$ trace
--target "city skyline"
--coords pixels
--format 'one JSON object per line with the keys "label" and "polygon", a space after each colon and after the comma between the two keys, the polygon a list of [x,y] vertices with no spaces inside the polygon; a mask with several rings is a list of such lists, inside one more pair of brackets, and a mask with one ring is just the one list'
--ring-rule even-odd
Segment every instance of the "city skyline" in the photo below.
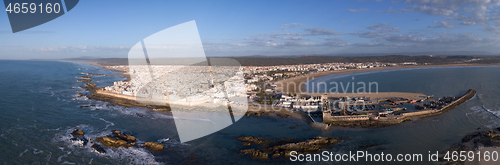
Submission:
{"label": "city skyline", "polygon": [[126,58],[128,52],[133,45],[142,39],[164,29],[193,20],[196,21],[205,52],[207,57],[242,56],[251,56],[255,55],[268,56],[301,55],[398,54],[415,54],[439,52],[455,52],[459,54],[497,55],[500,51],[496,49],[500,42],[500,1],[474,1],[470,0],[454,1],[410,0],[395,1],[381,0],[363,1],[353,0],[340,2],[332,1],[254,1],[250,2],[236,1],[218,1],[214,2],[200,1],[177,2],[173,1],[82,1],[70,12],[48,23],[18,33],[12,34],[6,12],[0,13],[0,59],[49,59],[72,58],[85,56],[94,57]]}

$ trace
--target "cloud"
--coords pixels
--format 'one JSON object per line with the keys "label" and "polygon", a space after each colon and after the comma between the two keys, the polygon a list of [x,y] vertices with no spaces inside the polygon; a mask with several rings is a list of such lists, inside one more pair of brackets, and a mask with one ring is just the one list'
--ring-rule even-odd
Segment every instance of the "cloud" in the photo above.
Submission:
{"label": "cloud", "polygon": [[289,48],[291,49],[311,47],[341,47],[350,46],[351,44],[347,42],[346,42],[339,38],[335,38],[323,37],[324,41],[322,43],[321,41],[317,42],[303,42],[310,39],[308,39],[300,37],[283,37],[279,36],[277,37],[273,37],[278,40],[275,40],[267,41],[259,39],[249,39],[244,43],[248,46],[252,48],[264,47],[275,48]]}
{"label": "cloud", "polygon": [[235,43],[223,43],[207,42],[203,42],[204,47],[206,45],[210,46],[208,45],[217,45],[222,46],[220,45],[228,46],[232,46],[243,47],[248,46],[247,44]]}
{"label": "cloud", "polygon": [[481,38],[474,35],[470,33],[438,33],[431,37],[418,37],[411,35],[392,35],[384,40],[390,42],[399,43],[404,44],[402,43],[410,44],[416,47],[426,47],[433,48],[437,47],[442,48],[457,48],[472,47],[492,45],[498,44],[500,40],[496,38]]}
{"label": "cloud", "polygon": [[431,7],[426,5],[421,5],[423,6],[418,6],[412,10],[416,11],[414,12],[420,12],[425,13],[429,15],[435,15],[446,16],[454,14],[454,11],[450,9],[444,8]]}
{"label": "cloud", "polygon": [[383,13],[405,13],[412,12],[415,10],[411,9],[403,9],[395,10],[391,7],[388,7],[388,9],[381,11],[378,12]]}
{"label": "cloud", "polygon": [[435,8],[424,5],[422,6],[413,6],[409,8],[395,10],[390,7],[388,9],[378,12],[385,13],[403,13],[416,12],[420,12],[425,13],[429,15],[435,15],[446,16],[454,14],[453,10],[445,9],[447,8]]}
{"label": "cloud", "polygon": [[275,39],[290,40],[297,40],[295,41],[302,40],[310,40],[302,37],[284,37],[278,36],[280,37],[274,37]]}
{"label": "cloud", "polygon": [[360,32],[362,33],[358,32],[350,33],[349,34],[358,36],[364,38],[384,38],[389,36],[388,34],[377,32],[371,31],[373,32]]}
{"label": "cloud", "polygon": [[428,26],[428,28],[457,28],[451,24],[447,23],[449,22],[443,21],[434,21],[432,22],[439,24],[435,26]]}
{"label": "cloud", "polygon": [[303,35],[342,35],[343,33],[338,32],[330,30],[319,28],[304,28],[304,32],[305,31],[309,33],[300,34]]}
{"label": "cloud", "polygon": [[395,4],[399,4],[398,5],[402,2],[400,1],[391,1],[391,3]]}
{"label": "cloud", "polygon": [[476,24],[476,22],[472,22],[464,21],[460,23],[460,25],[469,26],[477,25]]}
{"label": "cloud", "polygon": [[[267,34],[260,34],[254,35],[250,38],[241,39],[243,42],[235,44],[221,44],[217,47],[231,49],[242,48],[246,51],[260,50],[279,51],[283,52],[308,51],[317,52],[323,50],[331,50],[335,48],[351,49],[356,50],[360,49],[378,51],[419,51],[424,49],[440,51],[447,50],[477,50],[485,48],[491,49],[500,45],[500,39],[492,37],[483,37],[468,33],[434,33],[433,30],[427,28],[416,31],[411,30],[405,34],[400,34],[401,28],[394,27],[387,23],[374,23],[363,31],[349,33],[347,34],[370,40],[366,42],[348,42],[351,40],[342,40],[340,35],[345,35],[345,33],[323,28],[314,28],[310,27],[297,29],[303,31],[289,31]],[[434,21],[435,25],[428,28],[457,28],[453,20],[447,20],[445,21]],[[500,36],[500,28],[492,25],[487,28],[481,29],[485,32]],[[288,24],[284,28],[299,26]],[[317,36],[321,36],[322,40],[317,40]],[[215,43],[209,46],[217,48]]]}
{"label": "cloud", "polygon": [[368,11],[368,9],[366,8],[361,8],[359,9],[347,9],[347,11],[352,12],[357,12],[364,11]]}
{"label": "cloud", "polygon": [[352,44],[352,46],[361,47],[392,47],[396,46],[400,47],[403,45],[398,44],[382,43],[354,43],[356,44]]}
{"label": "cloud", "polygon": [[487,26],[492,22],[496,24],[496,25],[500,25],[500,11],[494,9],[500,6],[500,0],[404,0],[402,3],[408,6],[405,8],[394,10],[391,6],[386,10],[378,12],[385,13],[400,13],[417,12],[424,13],[430,15],[444,16],[447,19],[462,21],[460,25],[469,26],[479,24]]}
{"label": "cloud", "polygon": [[500,27],[496,26],[488,26],[485,28],[481,30],[488,33],[489,33],[495,36],[500,37]]}
{"label": "cloud", "polygon": [[127,51],[131,49],[131,47],[129,46],[89,46],[86,45],[82,46],[61,46],[43,47],[31,49],[31,51],[36,52],[100,52],[119,51]]}
{"label": "cloud", "polygon": [[302,29],[306,32],[302,33],[290,32],[283,33],[263,34],[258,34],[253,36],[267,37],[271,37],[275,38],[279,36],[317,36],[328,35],[326,36],[333,35],[343,35],[343,33],[338,32],[326,29],[320,28],[304,28]]}
{"label": "cloud", "polygon": [[234,43],[216,42],[203,42],[203,48],[206,50],[221,50],[232,49],[236,49],[241,47],[245,47],[249,46],[249,44],[241,43]]}
{"label": "cloud", "polygon": [[376,23],[375,25],[366,27],[368,29],[373,31],[365,32],[359,32],[349,33],[350,35],[354,35],[362,38],[366,38],[375,39],[372,41],[379,41],[390,36],[390,33],[399,32],[400,28],[394,27],[393,28],[390,24],[384,23]]}
{"label": "cloud", "polygon": [[391,27],[389,24],[385,23],[379,23],[377,24],[372,26],[368,26],[367,29],[380,31],[391,32],[397,32],[401,29],[396,27]]}
{"label": "cloud", "polygon": [[281,28],[281,30],[284,30],[292,28],[297,27],[303,26],[303,24],[299,23],[293,23],[289,24],[283,24]]}

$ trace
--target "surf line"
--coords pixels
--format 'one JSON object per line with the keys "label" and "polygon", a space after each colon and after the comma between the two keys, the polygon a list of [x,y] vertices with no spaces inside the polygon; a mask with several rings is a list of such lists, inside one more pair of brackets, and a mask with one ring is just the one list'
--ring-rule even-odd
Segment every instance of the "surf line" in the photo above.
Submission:
{"label": "surf line", "polygon": [[500,119],[500,117],[493,112],[486,108],[485,107],[483,104],[482,108],[486,111],[490,113],[496,117]]}

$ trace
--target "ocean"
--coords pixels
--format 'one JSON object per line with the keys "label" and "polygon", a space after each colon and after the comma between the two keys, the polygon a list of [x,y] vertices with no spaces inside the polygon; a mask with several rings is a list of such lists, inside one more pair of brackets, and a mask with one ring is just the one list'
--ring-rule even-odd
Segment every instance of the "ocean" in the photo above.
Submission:
{"label": "ocean", "polygon": [[[253,160],[248,156],[239,154],[239,150],[246,148],[235,138],[241,136],[257,136],[271,139],[282,138],[290,138],[305,139],[317,136],[342,137],[349,139],[328,150],[335,153],[346,153],[357,150],[361,145],[381,144],[367,150],[374,153],[409,154],[418,153],[427,155],[429,151],[433,152],[446,150],[453,144],[459,142],[463,136],[476,130],[480,127],[493,129],[500,126],[500,102],[500,66],[460,67],[442,67],[389,70],[326,76],[309,82],[369,82],[378,82],[378,92],[410,92],[421,93],[437,97],[461,95],[471,88],[477,90],[477,95],[470,100],[441,115],[419,119],[393,126],[373,129],[354,128],[335,128],[325,131],[314,129],[301,120],[291,118],[261,117],[244,117],[234,124],[218,132],[187,143],[180,143],[171,113],[155,111],[140,107],[106,106],[110,103],[80,97],[78,93],[87,93],[80,87],[86,84],[78,81],[83,72],[108,74],[92,76],[92,82],[102,87],[126,78],[116,75],[108,75],[116,72],[88,64],[52,61],[0,61],[0,142],[0,162],[7,164],[257,164],[286,164],[290,161],[269,161]],[[166,151],[161,153],[153,153],[141,148],[129,148],[109,149],[104,154],[96,152],[88,145],[84,146],[81,142],[70,140],[70,133],[77,128],[83,130],[86,137],[92,139],[110,134],[110,130],[119,130],[128,132],[137,137],[139,144],[147,141],[160,142],[167,146]],[[383,162],[383,164],[401,164],[401,162]],[[362,164],[367,162],[349,162],[346,164]],[[429,162],[409,162],[416,164],[429,164]],[[308,162],[312,164],[327,164],[323,162]]]}

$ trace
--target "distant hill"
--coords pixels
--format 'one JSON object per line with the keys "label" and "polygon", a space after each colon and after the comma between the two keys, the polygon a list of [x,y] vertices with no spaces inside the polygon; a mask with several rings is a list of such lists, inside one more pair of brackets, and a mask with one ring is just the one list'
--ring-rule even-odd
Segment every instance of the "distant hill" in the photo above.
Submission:
{"label": "distant hill", "polygon": [[[461,55],[419,55],[415,56],[409,55],[387,55],[385,56],[354,56],[350,57],[340,56],[311,56],[289,57],[223,57],[226,58],[230,58],[238,61],[243,66],[259,66],[282,65],[312,64],[331,63],[335,62],[346,63],[364,63],[371,62],[392,63],[415,62],[421,64],[425,63],[434,64],[445,64],[464,63],[464,61],[472,59],[480,59],[482,60],[469,62],[467,63],[492,64],[500,63],[500,56],[489,56],[485,55],[483,56]],[[91,59],[73,58],[64,60],[73,61],[94,62],[109,65],[128,65],[128,59],[124,58],[107,58]],[[176,60],[177,61],[182,61],[186,59],[168,59],[168,61]],[[211,57],[214,58],[224,58],[222,57]]]}

